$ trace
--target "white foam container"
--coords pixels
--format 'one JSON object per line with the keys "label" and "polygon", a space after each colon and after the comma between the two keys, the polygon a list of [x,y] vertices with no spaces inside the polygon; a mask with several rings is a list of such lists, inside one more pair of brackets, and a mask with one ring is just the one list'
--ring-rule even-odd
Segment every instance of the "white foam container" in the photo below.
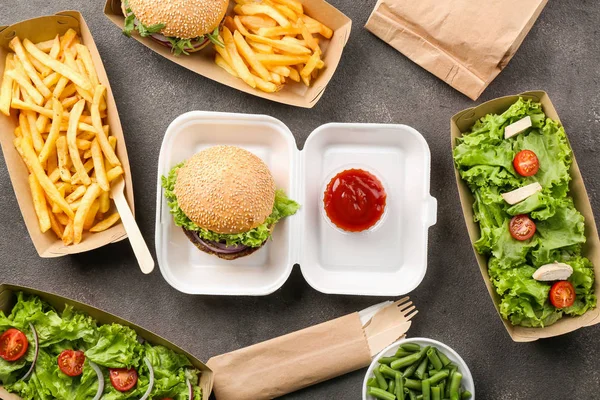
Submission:
{"label": "white foam container", "polygon": [[[429,193],[430,169],[430,153],[427,143],[419,132],[405,125],[361,124],[325,124],[311,133],[302,151],[298,150],[292,133],[282,122],[270,116],[194,111],[183,114],[172,122],[166,132],[160,152],[158,167],[156,231],[155,243],[158,261],[162,275],[176,289],[190,294],[233,295],[267,295],[281,287],[290,274],[294,264],[299,264],[304,277],[313,288],[324,293],[364,295],[395,296],[410,292],[421,283],[427,268],[427,229],[436,222],[437,202]],[[173,222],[161,186],[161,176],[167,175],[171,168],[203,149],[220,144],[234,145],[247,149],[261,158],[270,168],[278,188],[285,190],[287,195],[301,204],[301,211],[277,224],[272,238],[262,249],[248,256],[230,262],[199,251]],[[386,216],[375,230],[363,233],[345,233],[332,226],[323,213],[322,189],[333,173],[347,169],[348,165],[361,167],[381,177],[387,192]]]}

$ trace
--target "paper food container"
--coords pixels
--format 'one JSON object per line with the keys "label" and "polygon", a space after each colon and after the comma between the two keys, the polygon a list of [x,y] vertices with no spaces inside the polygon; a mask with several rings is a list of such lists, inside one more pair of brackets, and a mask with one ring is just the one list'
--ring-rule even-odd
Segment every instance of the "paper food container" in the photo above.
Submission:
{"label": "paper food container", "polygon": [[[492,100],[475,107],[460,112],[451,118],[451,131],[452,149],[456,144],[456,139],[471,128],[478,119],[490,113],[500,114],[506,110],[521,97],[540,102],[547,117],[560,122],[558,115],[547,93],[543,91],[532,91],[513,96],[507,96]],[[573,198],[576,209],[585,217],[585,233],[587,241],[583,247],[583,255],[593,263],[596,277],[595,284],[595,292],[600,293],[600,243],[591,205],[584,184],[575,156],[570,169],[571,178],[569,195]],[[552,325],[542,328],[533,328],[514,326],[499,315],[513,341],[520,342],[534,341],[538,339],[556,336],[570,332],[585,326],[589,326],[600,323],[600,308],[595,308],[578,317],[564,317]],[[473,206],[474,199],[467,185],[461,178],[456,168],[455,174],[463,212],[470,239],[473,244],[480,236],[479,225],[474,221]],[[496,308],[498,310],[499,298],[490,281],[487,269],[487,257],[479,254],[474,250],[482,276]]]}
{"label": "paper food container", "polygon": [[[88,27],[80,13],[75,11],[64,11],[51,16],[45,16],[20,22],[7,27],[0,25],[0,77],[3,75],[6,55],[11,52],[8,46],[11,39],[17,35],[22,39],[27,38],[34,42],[44,41],[52,39],[58,34],[63,35],[70,27],[79,34],[83,43],[89,48],[100,82],[107,87],[107,118],[111,133],[118,138],[116,152],[122,164],[125,182],[125,194],[132,212],[134,211],[134,202],[132,184],[126,146],[116,105],[102,61]],[[125,239],[127,235],[121,222],[105,231],[93,234],[85,232],[81,243],[67,246],[51,231],[41,233],[28,184],[28,170],[13,144],[14,130],[17,125],[17,116],[13,109],[11,117],[0,114],[0,144],[21,212],[35,248],[41,257],[56,257],[83,252]]]}
{"label": "paper food container", "polygon": [[[163,141],[158,166],[156,231],[155,243],[160,270],[167,282],[180,291],[191,294],[258,295],[270,294],[283,285],[295,264],[299,264],[305,278],[312,287],[323,293],[392,296],[408,293],[419,285],[426,273],[428,228],[436,222],[437,201],[429,195],[430,173],[430,151],[425,139],[414,129],[405,125],[361,124],[329,124],[321,126],[311,133],[302,151],[298,151],[292,132],[280,121],[269,116],[194,111],[181,115],[169,125]],[[174,224],[161,185],[161,176],[168,174],[171,168],[203,149],[218,144],[236,145],[254,153],[268,165],[274,177],[277,188],[284,190],[288,196],[301,204],[300,212],[277,223],[272,239],[261,249],[251,255],[231,261],[226,261],[200,251],[188,240],[182,229]],[[346,233],[333,226],[326,217],[323,208],[323,195],[327,184],[335,174],[349,168],[363,168],[379,177],[387,193],[386,212],[374,230],[360,233]]]}
{"label": "paper food container", "polygon": [[[142,38],[135,33],[131,34],[133,38],[160,55],[200,75],[236,89],[259,97],[286,104],[300,107],[311,108],[318,102],[335,71],[340,61],[344,47],[350,35],[352,21],[340,11],[323,0],[301,0],[306,14],[326,25],[335,32],[329,41],[321,37],[320,45],[323,51],[323,60],[326,66],[319,75],[308,88],[301,83],[287,82],[281,91],[274,93],[266,93],[250,87],[240,79],[232,76],[214,63],[215,53],[212,44],[200,51],[189,56],[174,56],[169,49],[149,38]],[[124,24],[124,18],[121,6],[121,0],[106,0],[104,11],[105,15],[122,30]]]}
{"label": "paper food container", "polygon": [[[7,316],[11,311],[16,301],[16,292],[22,292],[38,296],[51,305],[58,311],[62,311],[66,305],[70,305],[75,309],[86,313],[93,317],[100,324],[106,324],[117,323],[134,329],[140,337],[149,342],[156,345],[161,345],[180,354],[185,355],[195,368],[201,371],[199,385],[202,389],[203,399],[209,399],[213,386],[213,373],[206,365],[189,353],[178,347],[172,343],[155,334],[116,316],[85,304],[54,294],[16,285],[4,284],[0,284],[0,308]],[[7,400],[19,400],[20,397],[9,393],[0,386],[0,399]]]}

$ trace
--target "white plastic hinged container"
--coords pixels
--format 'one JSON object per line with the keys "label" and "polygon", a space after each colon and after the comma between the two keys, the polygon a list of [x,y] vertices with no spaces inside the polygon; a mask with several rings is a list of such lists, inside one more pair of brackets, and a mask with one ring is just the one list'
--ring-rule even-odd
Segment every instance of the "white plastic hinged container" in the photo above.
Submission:
{"label": "white plastic hinged container", "polygon": [[[292,132],[280,121],[270,116],[193,111],[182,115],[173,121],[166,132],[161,149],[158,167],[156,235],[156,250],[161,273],[174,288],[189,294],[250,295],[267,295],[281,287],[290,274],[294,264],[299,264],[304,277],[313,288],[324,293],[341,294],[395,296],[410,292],[420,284],[426,272],[428,228],[436,223],[437,201],[429,195],[430,153],[425,139],[413,128],[403,125],[365,124],[325,124],[310,134],[302,151],[298,150]],[[201,150],[219,144],[228,144],[245,148],[260,157],[270,168],[278,189],[284,189],[287,195],[301,204],[302,208],[297,214],[278,223],[271,240],[260,251],[229,262],[201,252],[186,238],[181,228],[175,226],[163,195],[160,176],[167,175],[171,168]],[[334,174],[348,168],[362,168],[381,178],[387,193],[386,213],[375,229],[361,233],[346,233],[333,226],[324,215],[322,198],[325,185]]]}

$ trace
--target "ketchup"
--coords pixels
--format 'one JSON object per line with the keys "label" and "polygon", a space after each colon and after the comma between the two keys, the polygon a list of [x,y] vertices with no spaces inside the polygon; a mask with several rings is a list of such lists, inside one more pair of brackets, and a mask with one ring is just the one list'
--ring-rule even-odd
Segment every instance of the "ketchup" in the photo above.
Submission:
{"label": "ketchup", "polygon": [[361,169],[349,169],[338,173],[328,184],[323,197],[325,211],[330,220],[338,227],[346,231],[357,232],[369,229],[379,221],[384,212],[386,201],[386,194],[382,184],[374,175]]}

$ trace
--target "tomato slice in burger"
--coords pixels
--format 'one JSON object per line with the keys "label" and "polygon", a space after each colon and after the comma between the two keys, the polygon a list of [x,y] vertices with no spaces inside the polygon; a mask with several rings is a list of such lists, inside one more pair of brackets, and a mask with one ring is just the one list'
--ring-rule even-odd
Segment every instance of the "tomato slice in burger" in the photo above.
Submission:
{"label": "tomato slice in burger", "polygon": [[28,347],[28,341],[25,334],[19,330],[11,327],[0,336],[0,357],[5,360],[11,362],[16,361],[23,357],[27,351]]}
{"label": "tomato slice in burger", "polygon": [[119,369],[109,369],[109,374],[111,383],[115,389],[121,392],[126,392],[133,388],[136,384],[138,379],[138,375],[135,369],[117,368]]}
{"label": "tomato slice in burger", "polygon": [[574,303],[576,296],[575,290],[571,282],[567,281],[558,281],[552,285],[551,289],[549,293],[549,297],[552,304],[557,308],[564,308],[572,306]]}
{"label": "tomato slice in burger", "polygon": [[512,218],[510,222],[509,227],[510,233],[513,238],[520,241],[528,240],[533,236],[536,231],[536,226],[533,220],[532,220],[526,215],[517,215]]}
{"label": "tomato slice in burger", "polygon": [[517,153],[513,161],[513,165],[518,174],[526,177],[535,175],[539,169],[539,161],[536,155],[533,151],[529,150],[523,150]]}
{"label": "tomato slice in burger", "polygon": [[81,375],[83,372],[83,367],[85,360],[85,356],[83,352],[78,350],[77,351],[71,350],[63,350],[58,357],[58,365],[61,371],[67,375],[73,377]]}

